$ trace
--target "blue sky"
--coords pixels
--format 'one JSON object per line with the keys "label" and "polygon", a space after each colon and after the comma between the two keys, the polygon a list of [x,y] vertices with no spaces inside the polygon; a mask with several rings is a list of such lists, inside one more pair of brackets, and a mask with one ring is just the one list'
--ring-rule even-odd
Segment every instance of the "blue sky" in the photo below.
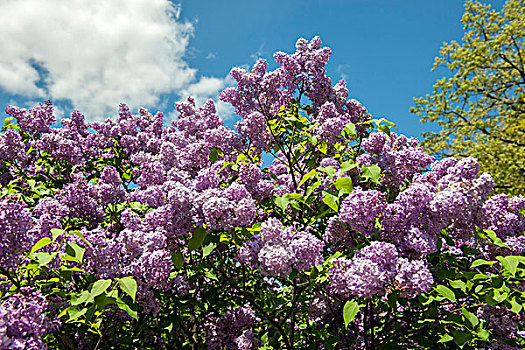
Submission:
{"label": "blue sky", "polygon": [[[376,118],[384,117],[395,122],[402,133],[413,136],[433,129],[429,124],[422,125],[409,111],[413,97],[431,93],[434,81],[447,73],[443,70],[431,72],[432,63],[444,41],[460,40],[463,34],[461,22],[463,3],[457,0],[431,1],[344,0],[217,1],[191,0],[174,3],[167,0],[114,0],[103,3],[77,0],[63,1],[17,0],[0,4],[0,20],[5,24],[0,34],[0,105],[14,104],[26,107],[50,98],[58,108],[58,114],[68,116],[75,107],[85,114],[89,121],[115,115],[119,102],[125,102],[135,109],[143,105],[152,111],[161,110],[173,118],[173,102],[189,94],[196,95],[198,103],[217,96],[218,91],[232,83],[227,74],[233,66],[251,66],[258,57],[266,58],[274,69],[272,54],[276,51],[293,52],[295,41],[300,37],[311,38],[317,34],[333,52],[327,69],[334,83],[343,77],[347,81],[351,96],[361,101]],[[232,113],[228,106],[218,103],[218,110],[229,125],[233,124]],[[501,9],[503,0],[487,1],[497,10]]]}

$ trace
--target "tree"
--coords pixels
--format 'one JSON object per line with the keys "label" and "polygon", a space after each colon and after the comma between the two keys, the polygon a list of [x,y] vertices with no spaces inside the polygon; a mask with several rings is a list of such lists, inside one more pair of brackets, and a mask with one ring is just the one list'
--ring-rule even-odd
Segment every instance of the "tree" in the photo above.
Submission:
{"label": "tree", "polygon": [[435,84],[433,94],[414,99],[416,106],[410,110],[418,115],[423,123],[437,122],[442,131],[423,133],[425,140],[421,143],[430,153],[439,157],[452,156],[460,157],[473,156],[480,162],[482,171],[490,172],[496,182],[495,191],[516,194],[525,194],[525,28],[525,0],[508,0],[500,14],[480,2],[467,1],[462,19],[465,33],[461,43],[454,41],[444,44],[440,51],[440,56],[435,59],[433,70],[443,67],[451,72],[453,76],[440,78]]}

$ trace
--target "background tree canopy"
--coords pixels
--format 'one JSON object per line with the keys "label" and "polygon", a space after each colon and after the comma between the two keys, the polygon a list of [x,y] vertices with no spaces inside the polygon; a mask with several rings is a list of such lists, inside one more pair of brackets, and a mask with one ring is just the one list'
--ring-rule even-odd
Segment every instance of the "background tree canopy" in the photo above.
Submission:
{"label": "background tree canopy", "polygon": [[416,106],[410,110],[421,118],[422,123],[437,122],[441,127],[441,131],[425,133],[423,145],[433,154],[439,157],[452,156],[460,157],[473,156],[481,163],[482,171],[487,171],[493,176],[496,183],[495,191],[516,194],[525,194],[525,55],[524,48],[525,26],[525,0],[508,0],[501,13],[492,10],[490,6],[471,1],[466,2],[463,20],[465,34],[461,43],[455,42],[445,43],[440,51],[440,56],[436,58],[433,69],[444,67],[453,73],[449,78],[444,77],[436,82],[432,95],[414,99]]}

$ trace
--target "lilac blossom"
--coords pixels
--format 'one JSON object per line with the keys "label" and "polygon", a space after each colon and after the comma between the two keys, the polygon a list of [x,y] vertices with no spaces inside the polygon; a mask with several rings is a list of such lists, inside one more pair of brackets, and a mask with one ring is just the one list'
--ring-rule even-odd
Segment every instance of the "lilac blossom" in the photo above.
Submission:
{"label": "lilac blossom", "polygon": [[207,333],[207,349],[215,349],[226,348],[234,350],[247,350],[257,348],[257,341],[250,329],[256,320],[255,313],[253,309],[249,306],[243,306],[227,311],[212,323],[210,328]]}
{"label": "lilac blossom", "polygon": [[348,197],[344,199],[341,205],[339,216],[339,220],[344,223],[347,223],[354,231],[368,236],[373,233],[375,225],[375,220],[384,212],[387,205],[385,194],[376,190],[370,190],[364,191],[357,187]]}
{"label": "lilac blossom", "polygon": [[434,278],[422,260],[409,260],[400,256],[395,246],[389,242],[375,241],[358,251],[352,259],[340,258],[332,259],[329,271],[330,290],[341,297],[346,299],[355,296],[367,298],[385,295],[391,285],[399,289],[401,297],[413,298],[422,292],[430,290]]}
{"label": "lilac blossom", "polygon": [[0,303],[0,348],[5,349],[23,349],[40,350],[47,349],[47,344],[44,343],[42,337],[49,332],[54,330],[55,326],[49,319],[45,312],[48,306],[47,301],[41,293],[29,287],[23,287],[19,292],[11,295],[6,299]]}
{"label": "lilac blossom", "polygon": [[21,261],[24,252],[28,252],[35,241],[33,236],[29,232],[33,224],[31,213],[24,202],[17,201],[15,197],[5,197],[0,200],[0,267],[4,269],[16,268]]}

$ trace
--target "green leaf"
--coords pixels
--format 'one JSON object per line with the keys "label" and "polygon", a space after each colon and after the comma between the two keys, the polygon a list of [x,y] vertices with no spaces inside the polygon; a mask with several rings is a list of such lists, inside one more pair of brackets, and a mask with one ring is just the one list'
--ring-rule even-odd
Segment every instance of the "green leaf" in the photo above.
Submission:
{"label": "green leaf", "polygon": [[453,280],[449,282],[450,286],[456,289],[460,289],[461,290],[464,292],[466,291],[466,283],[460,280]]}
{"label": "green leaf", "polygon": [[498,247],[509,248],[508,246],[504,244],[502,240],[498,237],[497,236],[495,232],[491,230],[484,230],[484,232],[491,242]]}
{"label": "green leaf", "polygon": [[110,305],[116,302],[116,299],[103,294],[101,295],[100,295],[95,298],[94,303],[98,308],[99,310],[103,310],[107,305]]}
{"label": "green leaf", "polygon": [[479,320],[476,315],[468,311],[467,309],[463,308],[462,307],[462,312],[466,319],[471,323],[474,328],[479,324]]}
{"label": "green leaf", "polygon": [[58,253],[59,252],[55,252],[51,254],[49,253],[41,252],[37,252],[39,253],[34,253],[33,256],[37,262],[39,267],[41,267],[47,265]]}
{"label": "green leaf", "polygon": [[76,262],[82,263],[85,250],[85,248],[81,246],[77,243],[75,242],[71,242],[73,243],[67,243],[66,246],[66,252],[69,256],[73,257],[78,261]]}
{"label": "green leaf", "polygon": [[353,190],[353,186],[351,178],[347,177],[341,177],[336,180],[334,184],[335,184],[336,189],[340,190],[342,189],[344,193],[346,193],[347,194],[352,192]]}
{"label": "green leaf", "polygon": [[478,337],[483,341],[488,341],[490,336],[490,334],[487,330],[483,329],[482,329],[478,332],[477,333]]}
{"label": "green leaf", "polygon": [[111,280],[107,279],[103,279],[101,280],[97,280],[93,285],[91,289],[90,296],[92,298],[93,298],[105,292],[106,292],[107,288],[111,285]]}
{"label": "green leaf", "polygon": [[509,256],[503,257],[499,256],[495,258],[500,261],[505,270],[509,272],[514,276],[516,273],[519,262],[514,256]]}
{"label": "green leaf", "polygon": [[86,308],[79,309],[78,307],[71,307],[67,309],[66,310],[68,317],[69,315],[69,320],[67,321],[72,321],[77,319],[85,314],[86,314],[87,310]]}
{"label": "green leaf", "polygon": [[121,289],[132,298],[133,302],[135,302],[135,299],[137,291],[137,282],[131,277],[126,277],[118,280],[118,283]]}
{"label": "green leaf", "polygon": [[385,124],[383,125],[378,126],[378,128],[379,130],[384,132],[385,133],[390,136],[391,132],[391,127]]}
{"label": "green leaf", "polygon": [[454,339],[451,335],[447,334],[445,334],[436,342],[441,343],[448,342],[453,340]]}
{"label": "green leaf", "polygon": [[83,291],[79,296],[75,296],[75,295],[72,296],[72,300],[70,304],[74,306],[85,302],[89,299],[90,293],[87,291]]}
{"label": "green leaf", "polygon": [[219,281],[218,280],[218,279],[215,273],[211,270],[208,269],[204,271],[204,275],[209,278],[213,280]]}
{"label": "green leaf", "polygon": [[203,247],[203,257],[205,257],[209,255],[217,246],[217,244],[215,243],[211,243]]}
{"label": "green leaf", "polygon": [[311,178],[315,176],[317,173],[316,169],[312,169],[312,170],[303,176],[300,183],[299,183],[298,187],[300,187],[307,181]]}
{"label": "green leaf", "polygon": [[326,155],[328,150],[328,147],[326,142],[322,142],[318,147],[319,151],[324,154]]}
{"label": "green leaf", "polygon": [[312,194],[315,189],[322,185],[322,182],[320,181],[316,181],[315,183],[307,187],[306,196],[307,197],[308,197]]}
{"label": "green leaf", "polygon": [[519,314],[523,307],[523,306],[516,301],[516,298],[513,297],[510,302],[512,307],[511,306],[511,311],[517,314]]}
{"label": "green leaf", "polygon": [[64,230],[56,228],[52,228],[54,229],[51,229],[52,239],[54,241],[56,241],[57,238],[64,233]]}
{"label": "green leaf", "polygon": [[336,212],[338,212],[338,197],[335,196],[327,192],[323,191],[323,192],[325,195],[322,200],[327,205],[333,210]]}
{"label": "green leaf", "polygon": [[129,208],[136,212],[140,212],[144,211],[147,207],[148,206],[140,202],[129,202]]}
{"label": "green leaf", "polygon": [[453,334],[454,341],[458,346],[462,348],[466,343],[472,339],[472,335],[462,331],[454,331]]}
{"label": "green leaf", "polygon": [[441,295],[446,298],[455,302],[456,300],[455,295],[453,291],[447,287],[443,285],[439,285],[435,287],[435,290]]}
{"label": "green leaf", "polygon": [[320,171],[325,172],[333,181],[333,178],[336,172],[336,168],[333,166],[329,166],[325,167],[322,167],[316,168]]}
{"label": "green leaf", "polygon": [[172,255],[172,261],[177,269],[181,269],[184,263],[184,258],[182,252],[177,252],[173,254]]}
{"label": "green leaf", "polygon": [[347,301],[344,306],[343,311],[343,315],[345,326],[345,328],[347,328],[349,323],[353,321],[358,312],[359,312],[360,308],[359,304],[355,301]]}
{"label": "green leaf", "polygon": [[52,243],[52,239],[48,237],[44,237],[38,241],[31,249],[29,254],[32,254],[45,246],[50,245],[48,244]]}
{"label": "green leaf", "polygon": [[353,161],[349,160],[350,161],[346,161],[341,164],[341,172],[342,174],[348,171],[356,168],[358,166]]}
{"label": "green leaf", "polygon": [[138,321],[138,315],[137,311],[133,309],[121,299],[117,299],[117,305],[118,305],[120,309],[124,310],[127,314],[133,318]]}
{"label": "green leaf", "polygon": [[274,195],[274,200],[275,204],[279,207],[284,211],[286,211],[290,201],[290,196],[289,198],[288,194],[281,195],[283,196]]}
{"label": "green leaf", "polygon": [[217,161],[219,155],[222,156],[223,156],[222,150],[219,149],[214,147],[210,147],[209,161],[210,160],[213,164],[216,160]]}
{"label": "green leaf", "polygon": [[92,247],[93,247],[91,243],[85,239],[85,238],[81,232],[77,230],[73,230],[75,231],[71,231],[68,233],[74,235],[78,237],[89,246]]}
{"label": "green leaf", "polygon": [[362,170],[362,177],[365,179],[362,181],[367,181],[369,180],[375,183],[377,183],[379,180],[381,174],[381,170],[379,166],[377,164],[373,164],[369,166],[363,165]]}
{"label": "green leaf", "polygon": [[496,261],[489,261],[482,259],[478,259],[474,261],[471,266],[471,269],[477,267],[477,266],[486,265],[492,265],[496,263]]}
{"label": "green leaf", "polygon": [[344,127],[344,131],[345,131],[351,135],[355,135],[356,133],[356,128],[354,124],[350,122],[347,122]]}
{"label": "green leaf", "polygon": [[205,238],[207,234],[207,232],[204,228],[200,227],[202,228],[197,228],[193,233],[193,234],[188,243],[188,247],[189,251],[195,250],[199,249],[202,245]]}

